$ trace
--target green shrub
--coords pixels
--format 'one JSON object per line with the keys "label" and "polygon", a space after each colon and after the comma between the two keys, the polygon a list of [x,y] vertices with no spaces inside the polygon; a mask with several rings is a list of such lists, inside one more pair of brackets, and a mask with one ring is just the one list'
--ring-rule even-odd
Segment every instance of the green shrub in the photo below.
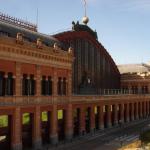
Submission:
{"label": "green shrub", "polygon": [[150,130],[148,131],[146,131],[141,134],[140,137],[141,142],[146,144],[150,142]]}

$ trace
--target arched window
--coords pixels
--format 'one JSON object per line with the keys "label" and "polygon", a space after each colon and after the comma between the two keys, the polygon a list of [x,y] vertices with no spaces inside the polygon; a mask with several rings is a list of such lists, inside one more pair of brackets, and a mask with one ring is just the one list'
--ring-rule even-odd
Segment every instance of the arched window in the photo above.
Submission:
{"label": "arched window", "polygon": [[41,87],[41,93],[42,95],[46,95],[46,76],[42,76]]}
{"label": "arched window", "polygon": [[28,91],[28,83],[27,74],[23,74],[22,85],[22,95],[28,95],[29,94]]}

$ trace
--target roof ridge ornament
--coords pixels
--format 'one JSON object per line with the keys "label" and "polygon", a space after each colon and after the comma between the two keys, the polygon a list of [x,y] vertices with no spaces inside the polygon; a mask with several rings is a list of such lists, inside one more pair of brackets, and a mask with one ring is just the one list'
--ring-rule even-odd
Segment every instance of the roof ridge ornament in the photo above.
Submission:
{"label": "roof ridge ornament", "polygon": [[83,0],[84,4],[85,14],[84,14],[86,17],[86,10],[87,4],[86,0]]}
{"label": "roof ridge ornament", "polygon": [[27,21],[24,21],[24,20],[9,16],[10,15],[4,14],[0,12],[0,21],[6,22],[11,24],[16,25],[23,28],[33,31],[37,32],[37,25],[34,24]]}
{"label": "roof ridge ornament", "polygon": [[83,0],[84,4],[84,9],[85,13],[84,11],[84,18],[83,16],[82,21],[86,26],[89,21],[89,18],[87,16],[87,1],[85,0]]}

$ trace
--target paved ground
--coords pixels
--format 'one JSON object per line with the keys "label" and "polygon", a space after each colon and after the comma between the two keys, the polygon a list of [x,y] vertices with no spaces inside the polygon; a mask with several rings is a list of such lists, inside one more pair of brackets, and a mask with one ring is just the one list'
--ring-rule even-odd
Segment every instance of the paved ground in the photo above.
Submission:
{"label": "paved ground", "polygon": [[150,124],[150,120],[146,119],[145,120],[133,122],[129,124],[127,124],[120,128],[121,127],[117,127],[112,129],[107,129],[103,131],[98,131],[100,132],[95,134],[84,136],[86,137],[79,138],[70,143],[65,143],[57,145],[57,147],[51,147],[43,149],[44,150],[116,150],[122,146],[120,145],[126,145],[124,144],[130,143],[136,139],[140,138],[139,137],[139,133]]}

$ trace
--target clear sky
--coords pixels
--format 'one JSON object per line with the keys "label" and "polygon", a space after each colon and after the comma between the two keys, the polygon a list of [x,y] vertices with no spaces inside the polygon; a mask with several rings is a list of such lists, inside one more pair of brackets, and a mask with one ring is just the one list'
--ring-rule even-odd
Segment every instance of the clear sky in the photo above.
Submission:
{"label": "clear sky", "polygon": [[[137,63],[146,62],[150,61],[150,0],[88,0],[87,13],[90,19],[89,26],[94,30],[96,29],[100,41],[108,51],[114,60],[118,64]],[[84,14],[83,1],[81,0],[0,0],[0,11],[8,14],[31,22],[36,23],[37,9],[38,7],[38,31],[44,33],[49,34],[71,28],[71,22],[79,20],[80,21]]]}

